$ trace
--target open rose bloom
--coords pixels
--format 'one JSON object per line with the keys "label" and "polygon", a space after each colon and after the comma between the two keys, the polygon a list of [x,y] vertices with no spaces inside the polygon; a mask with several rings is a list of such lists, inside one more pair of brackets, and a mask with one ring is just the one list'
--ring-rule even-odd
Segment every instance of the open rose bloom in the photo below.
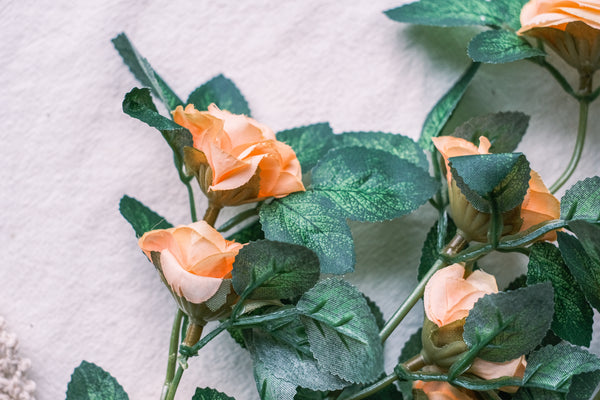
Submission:
{"label": "open rose bloom", "polygon": [[[468,240],[486,242],[491,215],[477,210],[470,204],[455,183],[450,170],[448,159],[453,157],[482,154],[489,154],[490,142],[485,136],[479,138],[480,145],[476,146],[465,139],[447,136],[433,138],[434,144],[445,160],[450,203],[450,212],[454,222]],[[502,234],[511,234],[525,230],[542,222],[559,218],[560,214],[560,203],[549,191],[538,174],[532,170],[528,189],[521,206],[507,212],[503,214],[504,226]],[[556,232],[550,232],[541,238],[542,240],[556,241]]]}
{"label": "open rose bloom", "polygon": [[204,325],[207,321],[220,318],[229,312],[232,304],[237,300],[237,295],[232,288],[231,279],[231,273],[235,257],[243,245],[230,241],[225,240],[219,232],[203,221],[199,221],[186,226],[179,226],[175,228],[156,230],[145,233],[139,240],[139,245],[149,259],[153,262],[160,274],[162,280],[167,286],[181,309],[189,316],[191,321],[199,325]]}
{"label": "open rose bloom", "polygon": [[524,6],[521,12],[521,28],[517,33],[541,39],[555,51],[568,63],[582,72],[589,74],[600,67],[600,3],[596,0],[532,0]]}
{"label": "open rose bloom", "polygon": [[282,197],[297,191],[303,191],[300,163],[291,147],[277,140],[272,130],[249,117],[233,114],[225,110],[221,110],[212,103],[206,111],[197,111],[192,104],[185,107],[178,106],[173,113],[174,121],[189,130],[193,137],[193,148],[185,147],[184,152],[186,168],[196,176],[202,189],[212,203],[217,206],[233,206],[272,197]]}
{"label": "open rose bloom", "polygon": [[[452,363],[438,362],[434,360],[436,352],[441,353],[446,352],[451,346],[466,351],[466,346],[462,340],[462,331],[466,318],[476,302],[485,295],[498,292],[496,281],[493,276],[480,270],[474,271],[465,278],[465,267],[461,264],[453,264],[436,272],[427,284],[424,293],[424,305],[426,317],[423,340],[425,353],[430,346],[425,342],[435,337],[434,350],[431,355],[432,360],[426,360],[436,364],[441,368],[448,368]],[[484,379],[493,379],[506,376],[522,378],[526,367],[526,357],[522,356],[516,359],[501,363],[491,362],[476,358],[467,372]],[[430,391],[429,399],[471,399],[476,397],[463,390],[453,390],[449,384],[444,382],[428,382],[416,382],[414,387],[422,390],[426,393]],[[519,388],[513,387],[505,387],[500,390],[514,392]],[[433,331],[426,326],[433,323],[435,327]],[[456,354],[452,360],[458,359],[462,354]],[[450,328],[451,333],[443,332],[445,328]],[[433,336],[425,332],[433,332]]]}

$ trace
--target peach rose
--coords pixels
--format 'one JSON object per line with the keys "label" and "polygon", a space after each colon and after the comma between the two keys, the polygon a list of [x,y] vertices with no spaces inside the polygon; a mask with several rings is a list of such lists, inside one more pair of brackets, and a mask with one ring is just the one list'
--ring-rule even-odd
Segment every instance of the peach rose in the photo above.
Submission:
{"label": "peach rose", "polygon": [[[446,163],[447,178],[449,189],[451,214],[458,228],[471,239],[483,242],[487,241],[487,233],[491,214],[482,213],[476,210],[468,203],[452,178],[448,160],[452,157],[482,154],[489,154],[490,142],[484,135],[479,138],[480,146],[476,146],[467,140],[450,136],[440,136],[432,139],[436,147],[443,157]],[[523,231],[542,222],[559,218],[560,214],[560,203],[547,189],[538,173],[532,170],[528,189],[520,208],[504,213],[505,228],[502,234],[508,234]],[[539,240],[556,241],[556,232],[549,232]]]}
{"label": "peach rose", "polygon": [[[433,275],[427,284],[424,293],[424,306],[427,319],[434,323],[440,328],[466,318],[476,302],[485,295],[498,292],[496,281],[493,276],[480,270],[472,272],[468,277],[464,278],[465,270],[462,264],[453,264],[438,271]],[[509,376],[522,378],[526,367],[525,356],[502,363],[491,362],[476,358],[472,364],[468,372],[485,379],[492,379]],[[501,390],[512,392],[517,391],[516,387],[505,387]]]}
{"label": "peach rose", "polygon": [[413,389],[422,390],[429,400],[477,400],[476,395],[472,391],[461,388],[455,387],[446,382],[436,381],[425,382],[423,381],[415,381],[413,385]]}
{"label": "peach rose", "polygon": [[580,70],[590,74],[600,66],[600,7],[598,1],[584,0],[532,0],[522,8],[520,19],[522,27],[517,33],[542,39],[554,50],[571,65]]}
{"label": "peach rose", "polygon": [[243,245],[232,241],[227,241],[217,231],[204,221],[200,221],[184,226],[147,232],[140,238],[138,243],[140,247],[157,268],[164,282],[170,289],[172,294],[182,310],[196,323],[203,325],[206,321],[218,318],[227,310],[227,305],[237,298],[231,284],[231,273],[235,257]]}
{"label": "peach rose", "polygon": [[233,205],[256,201],[270,197],[283,197],[293,192],[305,190],[300,178],[302,174],[298,159],[291,147],[277,140],[272,130],[251,118],[241,115],[235,115],[212,104],[208,107],[208,111],[197,111],[191,103],[184,108],[179,105],[173,113],[174,121],[189,130],[193,137],[193,148],[184,148],[186,168],[195,174],[203,190],[216,206]]}

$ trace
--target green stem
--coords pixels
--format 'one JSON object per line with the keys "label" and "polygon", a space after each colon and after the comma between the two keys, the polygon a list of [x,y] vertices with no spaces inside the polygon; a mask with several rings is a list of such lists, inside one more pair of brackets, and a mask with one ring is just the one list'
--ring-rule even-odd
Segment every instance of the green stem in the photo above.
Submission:
{"label": "green stem", "polygon": [[[385,342],[390,335],[416,304],[423,295],[426,284],[436,271],[446,265],[443,257],[440,257],[432,266],[428,272],[413,290],[392,316],[386,323],[380,332],[379,336],[382,342]],[[441,255],[448,256],[455,254],[463,248],[467,243],[463,237],[457,234],[449,243],[443,251]]]}
{"label": "green stem", "polygon": [[194,346],[190,347],[180,346],[180,354],[184,354],[184,356],[188,357],[194,355],[196,355],[198,351],[219,334],[226,329],[231,326],[231,320],[226,320],[223,322],[213,330],[210,332],[197,342]]}
{"label": "green stem", "polygon": [[569,179],[575,170],[580,160],[584,145],[586,135],[589,103],[589,100],[582,99],[578,101],[580,102],[579,119],[578,132],[574,150],[568,165],[556,182],[549,189],[553,194],[560,189]]}
{"label": "green stem", "polygon": [[193,190],[189,180],[185,181],[182,180],[187,189],[190,209],[191,218],[192,222],[196,222],[197,220],[197,216]]}
{"label": "green stem", "polygon": [[179,360],[179,365],[176,372],[173,380],[170,387],[165,399],[166,400],[173,400],[174,398],[180,381],[184,370],[185,369],[184,365],[186,365],[187,361],[187,357],[182,356]]}
{"label": "green stem", "polygon": [[545,58],[529,58],[528,60],[532,61],[543,67],[550,72],[550,73],[565,91],[568,94],[576,99],[579,99],[579,96],[568,82],[567,80],[554,66],[547,62]]}
{"label": "green stem", "polygon": [[370,386],[356,393],[349,397],[342,397],[339,399],[348,400],[358,400],[363,399],[372,395],[382,390],[386,387],[390,385],[394,382],[399,379],[395,373],[387,376],[381,380]]}
{"label": "green stem", "polygon": [[181,327],[181,323],[183,316],[183,312],[178,309],[173,323],[170,340],[169,352],[167,369],[166,376],[161,397],[161,399],[164,399],[169,389],[171,383],[174,377],[177,358],[177,353],[179,342],[179,336]]}
{"label": "green stem", "polygon": [[224,232],[229,230],[247,219],[257,215],[259,211],[259,207],[255,207],[244,211],[236,215],[221,225],[217,230],[220,232]]}

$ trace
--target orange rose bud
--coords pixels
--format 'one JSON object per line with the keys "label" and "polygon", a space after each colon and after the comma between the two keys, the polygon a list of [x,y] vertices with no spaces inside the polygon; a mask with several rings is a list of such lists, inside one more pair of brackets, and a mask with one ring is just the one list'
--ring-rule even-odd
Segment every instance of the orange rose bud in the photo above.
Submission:
{"label": "orange rose bud", "polygon": [[233,114],[225,110],[220,110],[215,104],[211,104],[206,111],[197,111],[191,103],[185,109],[179,105],[173,113],[174,121],[189,130],[193,137],[193,148],[188,147],[184,148],[184,162],[189,172],[195,175],[203,191],[215,206],[233,206],[245,203],[258,201],[270,197],[283,197],[293,192],[305,190],[301,180],[301,170],[299,161],[291,147],[277,140],[272,130],[247,116]]}
{"label": "orange rose bud", "polygon": [[192,323],[203,326],[208,321],[225,317],[231,310],[231,306],[237,301],[238,296],[233,289],[231,281],[231,273],[235,257],[243,245],[232,241],[227,241],[213,228],[203,221],[184,226],[147,232],[140,238],[138,244],[157,269],[163,281],[170,291],[182,311],[188,315]]}
{"label": "orange rose bud", "polygon": [[590,74],[600,67],[600,8],[596,0],[532,0],[522,8],[520,19],[522,27],[517,33],[534,37],[541,39],[568,63],[586,75]]}
{"label": "orange rose bud", "polygon": [[[491,214],[480,212],[471,205],[455,183],[450,170],[448,159],[452,157],[482,154],[489,154],[490,142],[485,136],[479,138],[480,143],[479,147],[464,139],[448,136],[440,136],[432,139],[436,147],[443,157],[445,162],[450,204],[450,213],[456,225],[465,239],[483,242],[487,242],[487,233],[489,229]],[[548,190],[538,174],[532,170],[528,189],[521,206],[503,213],[503,219],[504,225],[502,235],[518,233],[544,221],[560,218],[560,203]],[[539,239],[552,241],[556,240],[556,232],[550,232]]]}

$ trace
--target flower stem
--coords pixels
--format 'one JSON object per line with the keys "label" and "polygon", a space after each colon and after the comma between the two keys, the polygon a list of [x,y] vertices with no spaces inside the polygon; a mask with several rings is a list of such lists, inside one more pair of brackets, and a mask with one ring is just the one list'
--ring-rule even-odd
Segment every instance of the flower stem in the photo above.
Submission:
{"label": "flower stem", "polygon": [[171,384],[168,392],[164,400],[173,400],[175,396],[177,389],[183,373],[184,369],[187,368],[187,357],[183,356],[180,356],[179,360],[179,365],[176,372],[173,380]]}
{"label": "flower stem", "polygon": [[464,237],[457,233],[454,237],[442,251],[440,256],[432,266],[427,273],[396,311],[390,319],[386,323],[379,335],[380,339],[384,342],[396,328],[423,295],[426,284],[436,271],[447,265],[443,258],[446,256],[451,256],[459,252],[467,243]]}
{"label": "flower stem", "polygon": [[178,309],[173,324],[172,328],[170,341],[168,362],[166,376],[161,397],[163,400],[168,392],[168,391],[175,374],[175,370],[177,358],[177,352],[179,343],[178,341],[180,333],[181,326],[181,322],[183,317],[183,312]]}
{"label": "flower stem", "polygon": [[203,330],[203,326],[190,322],[187,328],[186,334],[185,338],[183,342],[184,345],[190,347],[194,346],[200,339]]}
{"label": "flower stem", "polygon": [[218,206],[211,202],[209,202],[209,205],[207,209],[203,218],[203,220],[213,227],[220,212],[222,208],[222,206]]}
{"label": "flower stem", "polygon": [[190,209],[191,218],[192,222],[196,222],[197,221],[197,217],[193,190],[189,180],[187,181],[182,181],[186,187],[188,192],[188,196]]}

